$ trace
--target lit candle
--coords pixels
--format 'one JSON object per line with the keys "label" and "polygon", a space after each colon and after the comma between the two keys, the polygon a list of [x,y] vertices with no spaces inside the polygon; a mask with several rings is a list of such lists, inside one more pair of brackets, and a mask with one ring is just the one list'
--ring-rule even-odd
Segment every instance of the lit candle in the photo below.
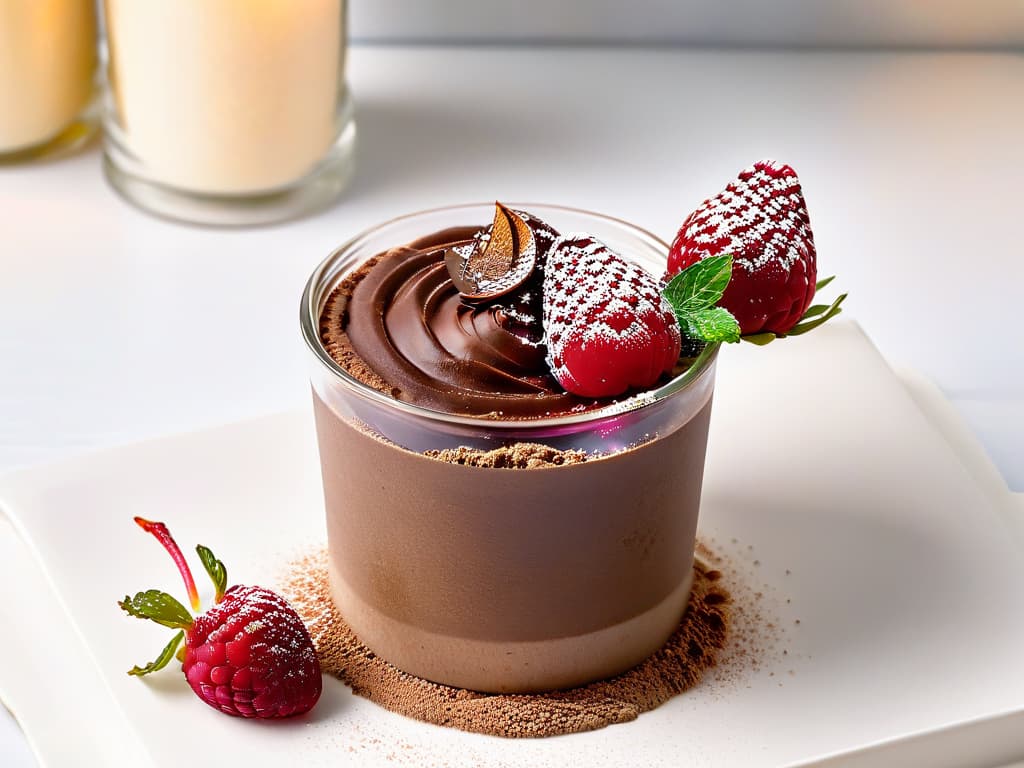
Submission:
{"label": "lit candle", "polygon": [[279,192],[313,174],[347,127],[348,116],[344,72],[345,40],[345,0],[105,0],[110,58],[109,74],[111,100],[105,122],[108,133],[108,167],[184,194],[245,197]]}
{"label": "lit candle", "polygon": [[0,154],[20,152],[48,144],[67,132],[90,102],[93,94],[96,63],[96,23],[92,0],[0,0]]}

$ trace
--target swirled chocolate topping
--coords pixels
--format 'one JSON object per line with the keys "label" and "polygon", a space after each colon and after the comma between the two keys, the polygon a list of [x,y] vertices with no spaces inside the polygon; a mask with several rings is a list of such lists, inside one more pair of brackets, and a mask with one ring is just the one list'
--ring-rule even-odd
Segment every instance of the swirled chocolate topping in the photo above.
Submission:
{"label": "swirled chocolate topping", "polygon": [[[348,346],[377,376],[395,398],[436,410],[456,414],[513,418],[541,418],[605,404],[567,394],[552,376],[546,362],[541,312],[544,257],[559,233],[534,216],[498,206],[495,224],[487,228],[461,227],[442,230],[380,254],[348,282],[348,296],[331,295],[321,323],[321,339],[340,363],[358,376],[334,350]],[[332,302],[344,301],[344,311],[330,313]],[[334,291],[345,293],[346,284]]]}

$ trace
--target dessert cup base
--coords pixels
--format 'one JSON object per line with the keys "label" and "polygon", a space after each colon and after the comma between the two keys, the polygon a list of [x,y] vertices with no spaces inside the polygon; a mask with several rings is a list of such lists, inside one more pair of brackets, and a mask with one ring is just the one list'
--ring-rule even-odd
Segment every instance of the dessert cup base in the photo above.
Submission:
{"label": "dessert cup base", "polygon": [[537,693],[575,687],[617,675],[635,666],[659,649],[678,626],[688,603],[693,580],[693,568],[688,569],[686,578],[665,598],[652,608],[623,622],[584,634],[537,641],[490,641],[442,635],[391,618],[358,597],[338,575],[333,567],[328,567],[331,591],[336,607],[362,643],[401,670],[434,683],[488,693]]}
{"label": "dessert cup base", "polygon": [[323,209],[335,201],[345,189],[353,173],[356,138],[356,129],[351,102],[348,98],[340,110],[342,127],[333,145],[313,171],[290,185],[266,192],[239,195],[223,194],[207,194],[176,188],[147,177],[143,166],[128,150],[117,126],[106,125],[103,167],[108,182],[126,200],[144,211],[166,219],[202,225],[227,227],[267,225],[311,214]]}

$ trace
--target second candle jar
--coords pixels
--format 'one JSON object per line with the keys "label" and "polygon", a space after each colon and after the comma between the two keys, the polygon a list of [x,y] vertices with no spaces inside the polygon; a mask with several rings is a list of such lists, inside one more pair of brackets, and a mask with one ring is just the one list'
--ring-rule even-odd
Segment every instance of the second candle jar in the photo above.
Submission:
{"label": "second candle jar", "polygon": [[215,224],[248,224],[286,218],[322,205],[340,192],[350,170],[355,132],[344,74],[346,41],[344,0],[105,0],[109,52],[108,89],[104,119],[107,176],[120,192],[140,206],[170,217]]}

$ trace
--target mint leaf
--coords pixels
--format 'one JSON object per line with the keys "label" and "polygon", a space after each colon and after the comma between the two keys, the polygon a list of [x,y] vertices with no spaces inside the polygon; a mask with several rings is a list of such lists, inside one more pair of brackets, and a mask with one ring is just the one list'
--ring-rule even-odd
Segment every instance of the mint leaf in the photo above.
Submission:
{"label": "mint leaf", "polygon": [[179,631],[165,647],[154,661],[148,663],[143,667],[135,666],[127,672],[129,675],[138,676],[142,676],[159,670],[165,667],[174,656],[177,649],[181,641],[184,637],[184,631]]}
{"label": "mint leaf", "polygon": [[732,275],[733,259],[731,255],[720,255],[703,259],[689,266],[673,278],[664,289],[664,295],[677,314],[687,314],[712,307],[720,301]]}
{"label": "mint leaf", "polygon": [[663,290],[663,295],[674,311],[684,334],[691,338],[711,342],[737,342],[740,337],[739,324],[727,309],[715,306],[721,299],[732,275],[733,259],[731,255],[720,255],[703,259],[689,266],[673,278]]}
{"label": "mint leaf", "polygon": [[222,561],[216,558],[210,549],[202,545],[197,545],[196,551],[215,588],[215,602],[219,603],[223,597],[227,583],[227,578],[226,569]]}
{"label": "mint leaf", "polygon": [[193,620],[191,616],[181,603],[169,594],[156,590],[150,590],[137,593],[134,598],[127,597],[118,604],[128,615],[143,619],[149,619],[168,627],[179,629],[186,629],[192,626]]}
{"label": "mint leaf", "polygon": [[710,342],[738,342],[740,338],[740,327],[734,316],[727,310],[721,307],[706,308],[689,314],[685,319],[688,335]]}

